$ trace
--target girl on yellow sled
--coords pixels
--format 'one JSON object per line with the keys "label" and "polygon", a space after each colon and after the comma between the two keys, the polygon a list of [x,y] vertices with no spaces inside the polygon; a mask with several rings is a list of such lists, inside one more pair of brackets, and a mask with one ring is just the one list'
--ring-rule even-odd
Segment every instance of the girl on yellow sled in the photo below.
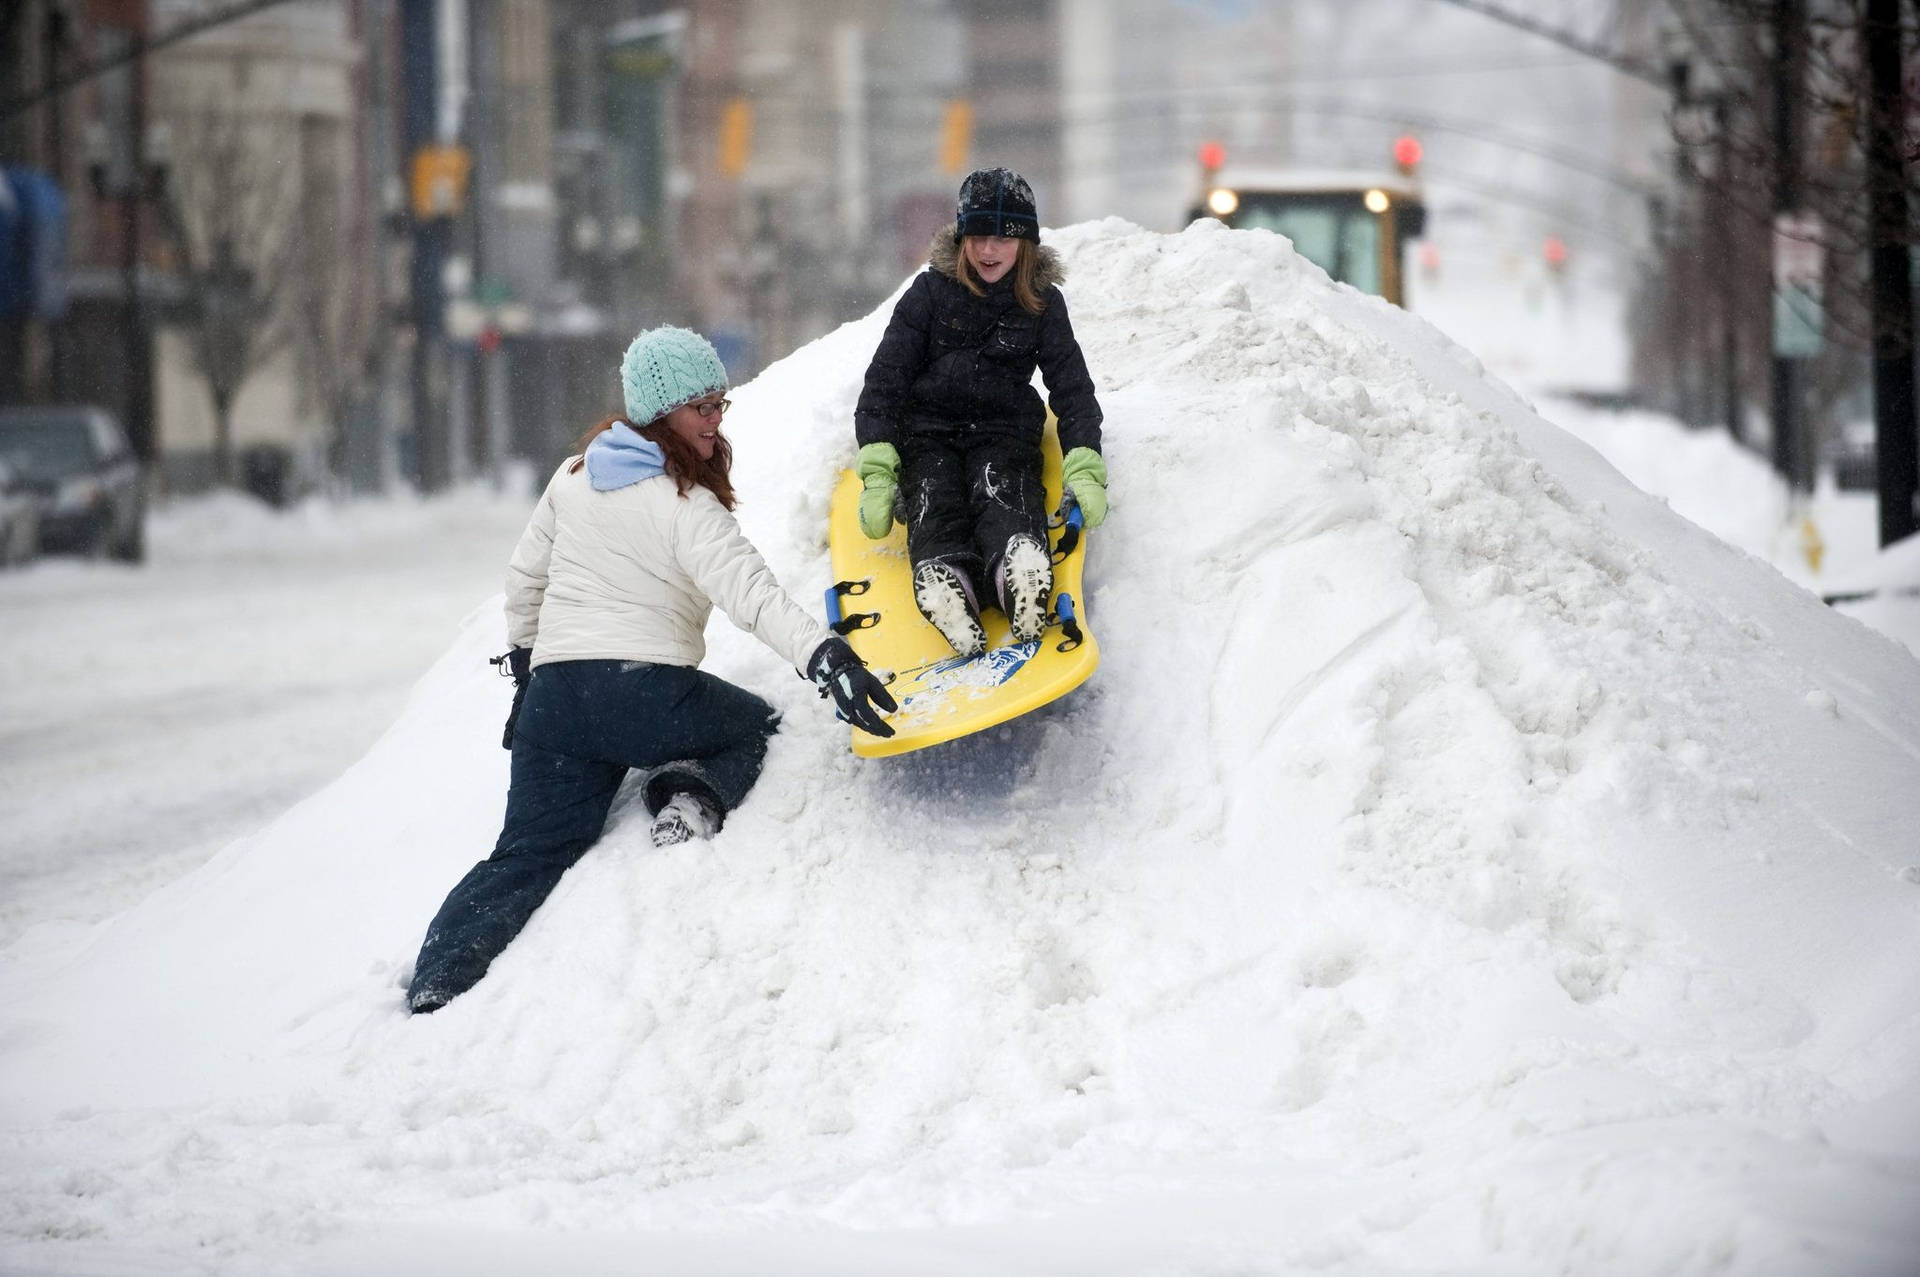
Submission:
{"label": "girl on yellow sled", "polygon": [[1100,453],[1102,413],[1061,292],[1063,269],[1055,250],[1041,246],[1032,188],[1015,172],[997,167],[973,172],[960,187],[955,224],[936,233],[926,268],[902,294],[870,365],[855,413],[862,531],[870,538],[886,537],[898,510],[904,515],[917,605],[961,656],[978,655],[987,645],[979,611],[984,597],[1006,613],[1014,642],[1036,641],[1046,626],[1052,583],[1041,469],[1045,408],[1031,381],[1040,370],[1057,423],[1066,492],[1090,529],[1106,517],[1106,470]]}

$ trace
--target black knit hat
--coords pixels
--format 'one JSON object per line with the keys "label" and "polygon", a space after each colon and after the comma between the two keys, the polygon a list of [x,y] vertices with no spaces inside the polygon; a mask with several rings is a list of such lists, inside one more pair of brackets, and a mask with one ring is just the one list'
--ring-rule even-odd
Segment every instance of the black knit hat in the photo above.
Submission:
{"label": "black knit hat", "polygon": [[999,167],[973,171],[962,183],[957,202],[957,232],[958,236],[981,235],[1038,240],[1038,221],[1032,189],[1024,178],[1010,169]]}

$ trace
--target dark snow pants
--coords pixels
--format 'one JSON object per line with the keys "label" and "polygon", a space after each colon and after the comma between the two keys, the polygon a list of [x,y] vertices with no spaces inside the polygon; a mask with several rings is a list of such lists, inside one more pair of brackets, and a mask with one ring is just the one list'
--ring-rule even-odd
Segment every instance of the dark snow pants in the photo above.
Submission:
{"label": "dark snow pants", "polygon": [[1023,532],[1047,546],[1045,497],[1042,482],[1042,457],[1039,443],[992,434],[933,437],[911,434],[902,446],[902,484],[910,560],[916,566],[935,559],[951,564],[967,578],[982,606],[998,601],[992,580],[1010,537]]}
{"label": "dark snow pants", "polygon": [[453,889],[430,924],[415,966],[409,1003],[438,1005],[471,988],[518,933],[565,873],[600,836],[618,789],[630,768],[649,771],[642,794],[648,811],[655,813],[678,791],[692,792],[708,799],[722,816],[740,803],[759,775],[779,715],[760,697],[695,668],[616,661],[572,661],[544,664],[533,671],[514,737],[510,785],[503,828],[491,857],[475,865]]}

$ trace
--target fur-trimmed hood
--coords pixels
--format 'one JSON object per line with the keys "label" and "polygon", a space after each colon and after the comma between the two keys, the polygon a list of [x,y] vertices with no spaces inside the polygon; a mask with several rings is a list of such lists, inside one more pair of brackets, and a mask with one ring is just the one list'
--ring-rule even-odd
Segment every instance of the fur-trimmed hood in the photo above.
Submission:
{"label": "fur-trimmed hood", "polygon": [[[929,245],[928,264],[933,270],[950,279],[958,280],[960,239],[956,225],[945,225],[935,232]],[[1035,242],[1036,254],[1033,284],[1036,292],[1043,294],[1049,287],[1057,287],[1064,283],[1064,264],[1054,248]]]}
{"label": "fur-trimmed hood", "polygon": [[[983,436],[1040,442],[1049,407],[1056,414],[1062,454],[1080,446],[1099,451],[1101,414],[1091,377],[1073,331],[1067,299],[1059,287],[1065,273],[1058,252],[1038,244],[1034,275],[1042,307],[1032,314],[1019,305],[1005,279],[978,297],[957,279],[962,251],[956,226],[950,223],[932,238],[928,268],[917,273],[900,294],[869,367],[853,418],[858,445],[889,443],[906,456],[913,439],[959,440]],[[1044,400],[1032,382],[1038,370],[1048,390]]]}

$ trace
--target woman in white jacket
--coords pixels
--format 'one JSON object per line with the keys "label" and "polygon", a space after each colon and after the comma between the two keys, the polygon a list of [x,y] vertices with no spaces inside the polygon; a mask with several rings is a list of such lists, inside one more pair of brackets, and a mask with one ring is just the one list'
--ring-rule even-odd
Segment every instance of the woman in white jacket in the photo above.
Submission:
{"label": "woman in white jacket", "polygon": [[569,868],[599,838],[617,790],[630,769],[642,769],[655,846],[711,836],[756,781],[779,716],[762,698],[696,668],[705,654],[704,629],[714,605],[816,683],[848,719],[879,736],[893,733],[875,708],[892,711],[895,702],[844,641],[785,593],[734,520],[729,445],[720,432],[728,378],[710,343],[688,330],[664,327],[639,334],[621,361],[627,418],[603,421],[552,477],[509,563],[506,613],[516,695],[505,742],[513,752],[505,821],[494,851],[457,884],[430,925],[411,980],[408,1002],[413,1013],[434,1011],[475,984]]}

